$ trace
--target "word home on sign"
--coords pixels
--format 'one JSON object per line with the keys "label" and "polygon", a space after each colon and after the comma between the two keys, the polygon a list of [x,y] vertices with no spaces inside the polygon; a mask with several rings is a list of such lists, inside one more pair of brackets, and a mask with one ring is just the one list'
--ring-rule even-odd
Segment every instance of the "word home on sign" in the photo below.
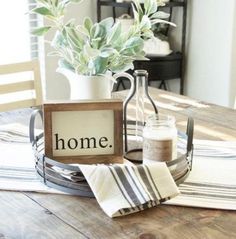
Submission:
{"label": "word home on sign", "polygon": [[53,147],[53,156],[80,155],[86,155],[109,154],[114,154],[114,114],[112,110],[101,110],[99,111],[71,111],[69,115],[67,112],[53,112],[52,115]]}
{"label": "word home on sign", "polygon": [[110,145],[112,144],[108,145],[108,140],[106,137],[102,137],[97,141],[95,137],[87,138],[89,137],[79,138],[70,138],[66,144],[65,140],[63,138],[59,138],[59,134],[55,134],[55,150],[66,150],[66,146],[67,147],[72,150],[74,150],[78,148],[78,147],[81,149],[88,149],[102,147],[100,148],[105,148],[109,146],[111,149],[112,145]]}

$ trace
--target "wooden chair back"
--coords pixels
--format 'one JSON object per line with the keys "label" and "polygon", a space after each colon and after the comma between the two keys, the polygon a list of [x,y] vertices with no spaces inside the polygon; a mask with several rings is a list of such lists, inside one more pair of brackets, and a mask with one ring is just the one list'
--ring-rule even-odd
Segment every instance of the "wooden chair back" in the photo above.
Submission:
{"label": "wooden chair back", "polygon": [[[21,108],[24,108],[41,105],[43,100],[41,82],[40,69],[38,60],[34,60],[30,61],[4,65],[0,65],[0,111],[8,111]],[[32,73],[25,73],[30,72]],[[23,77],[23,79],[20,78]]]}

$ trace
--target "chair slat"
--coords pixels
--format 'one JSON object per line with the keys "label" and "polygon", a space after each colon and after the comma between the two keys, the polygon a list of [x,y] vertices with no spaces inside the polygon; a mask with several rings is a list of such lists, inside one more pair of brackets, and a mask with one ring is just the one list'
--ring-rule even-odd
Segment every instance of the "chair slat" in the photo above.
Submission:
{"label": "chair slat", "polygon": [[1,104],[0,105],[0,111],[7,111],[17,109],[23,108],[27,108],[30,106],[28,105],[35,106],[36,106],[36,100],[34,99],[30,99],[26,100],[23,100],[9,103]]}
{"label": "chair slat", "polygon": [[23,62],[19,63],[9,64],[4,65],[0,65],[0,75],[5,74],[9,74],[21,72],[32,71],[34,70],[34,64],[31,63],[35,62],[35,60],[33,61]]}
{"label": "chair slat", "polygon": [[34,82],[31,80],[27,81],[25,81],[14,83],[7,84],[1,85],[0,86],[0,94],[5,94],[15,92],[23,91],[27,90],[31,90],[34,89]]}
{"label": "chair slat", "polygon": [[[3,103],[0,102],[0,111],[6,111],[15,109],[19,108],[23,108],[35,106],[38,106],[42,104],[43,100],[41,81],[39,64],[38,60],[34,60],[30,61],[4,65],[0,65],[0,75],[6,75],[15,73],[28,72],[33,72],[33,80],[31,79],[25,81],[21,81],[17,78],[18,76],[16,75],[13,83],[1,84],[0,85],[0,95],[11,93],[22,94],[20,93],[26,90],[33,90],[36,94],[32,94],[31,98],[24,99],[20,98],[17,101],[17,98],[13,98],[14,96],[12,97],[11,101]],[[24,97],[24,92],[23,95]]]}

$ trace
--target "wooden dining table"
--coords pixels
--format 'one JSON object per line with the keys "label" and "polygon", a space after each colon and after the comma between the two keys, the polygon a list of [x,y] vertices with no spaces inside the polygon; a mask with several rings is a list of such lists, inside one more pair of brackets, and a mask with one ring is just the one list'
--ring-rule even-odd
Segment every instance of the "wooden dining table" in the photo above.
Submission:
{"label": "wooden dining table", "polygon": [[[122,238],[127,239],[160,239],[164,238],[177,239],[213,239],[236,238],[236,211],[213,209],[166,205],[165,204],[133,214],[116,218],[110,218],[102,211],[95,198],[91,198],[61,194],[11,191],[0,190],[0,239],[30,238],[44,239],[48,238],[63,239],[95,238],[100,239]],[[175,116],[178,129],[182,131],[186,131],[186,123],[189,116],[193,117],[195,122],[194,138],[198,139],[221,140],[236,140],[236,110],[211,104],[154,88],[149,88],[149,92],[156,104],[160,113],[167,113]],[[123,97],[128,93],[125,91],[113,93],[115,97]]]}

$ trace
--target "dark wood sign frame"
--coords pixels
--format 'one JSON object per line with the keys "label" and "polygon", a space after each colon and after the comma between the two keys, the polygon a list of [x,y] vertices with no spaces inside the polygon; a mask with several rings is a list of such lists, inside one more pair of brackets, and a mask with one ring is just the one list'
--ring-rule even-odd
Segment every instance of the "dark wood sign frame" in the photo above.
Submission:
{"label": "dark wood sign frame", "polygon": [[[54,102],[48,102],[43,105],[44,117],[45,151],[46,156],[60,162],[67,163],[81,163],[86,164],[109,163],[123,163],[123,104],[122,100],[115,99],[108,100],[94,101],[75,101],[66,103]],[[95,110],[97,111],[102,110],[112,110],[114,113],[114,154],[93,155],[53,156],[53,143],[52,112],[68,112],[68,115],[72,111],[81,111],[79,112],[88,111],[92,111]],[[96,124],[96,119],[94,119],[94,124]]]}

